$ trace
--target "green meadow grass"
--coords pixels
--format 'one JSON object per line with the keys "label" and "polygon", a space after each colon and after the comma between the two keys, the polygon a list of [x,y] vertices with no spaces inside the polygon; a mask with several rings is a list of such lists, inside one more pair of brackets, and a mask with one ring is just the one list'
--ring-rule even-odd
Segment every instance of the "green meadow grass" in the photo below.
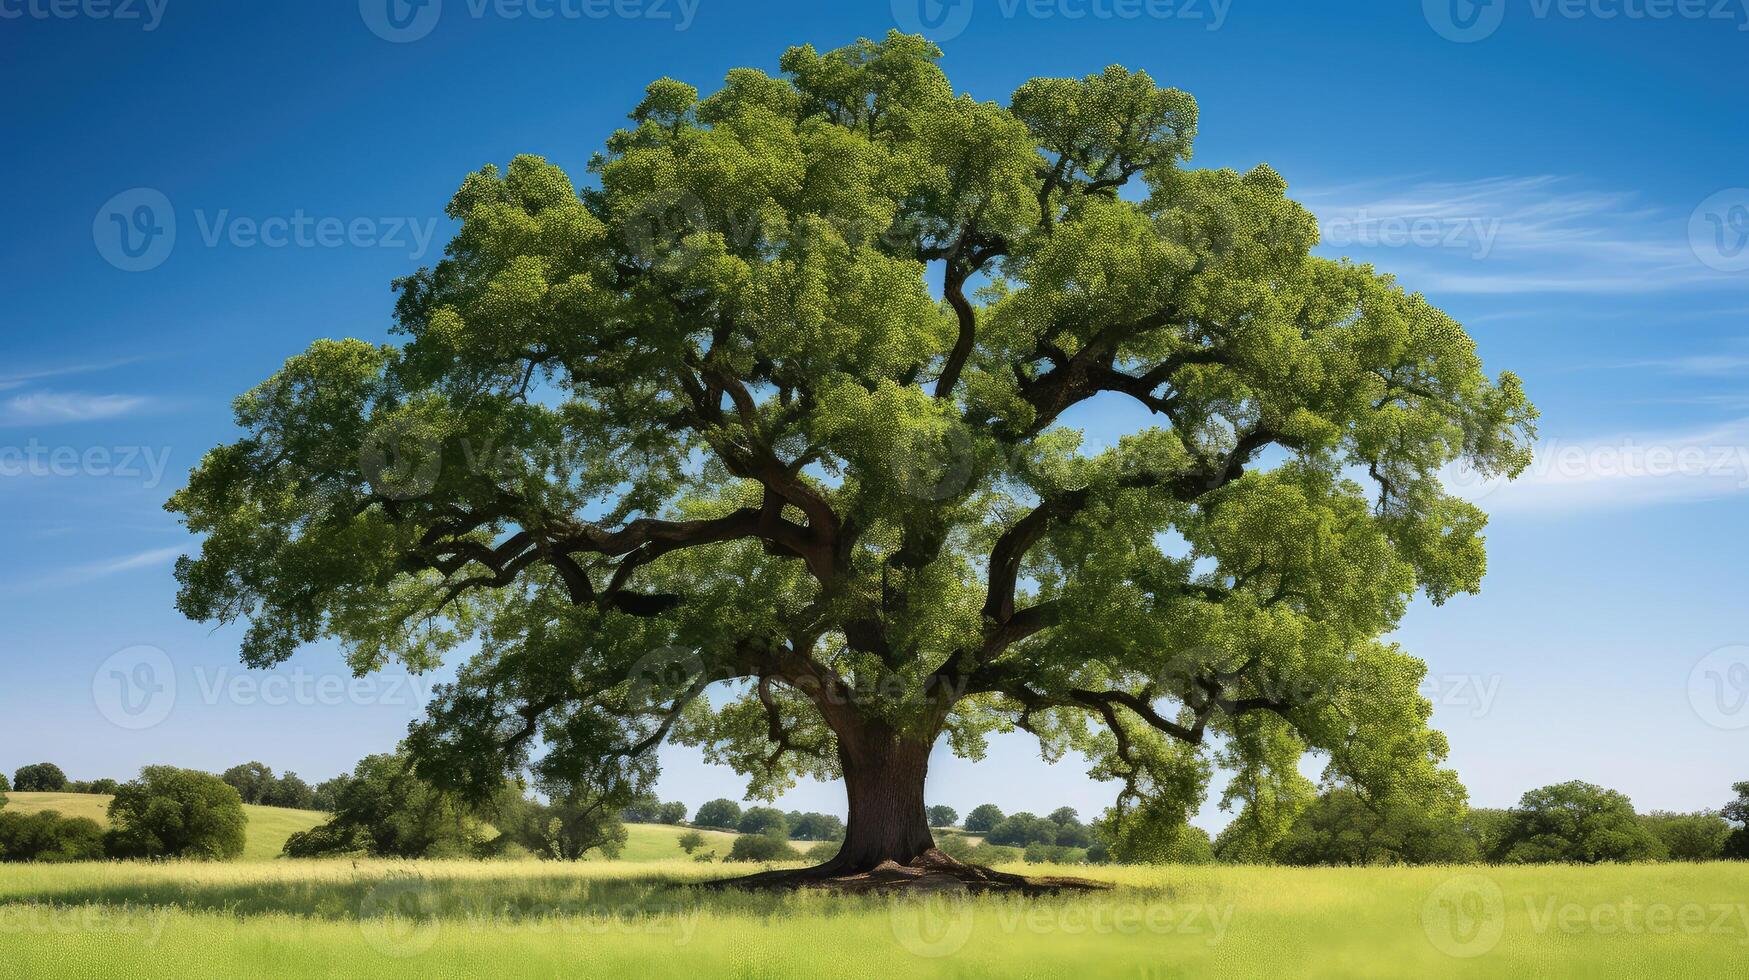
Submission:
{"label": "green meadow grass", "polygon": [[[285,842],[293,833],[309,829],[326,821],[329,815],[318,812],[252,805],[245,805],[244,810],[248,823],[243,861],[263,861],[275,859],[281,854]],[[54,810],[67,817],[87,817],[104,826],[108,826],[107,809],[113,797],[108,795],[61,793],[9,793],[7,808],[28,812]]]}
{"label": "green meadow grass", "polygon": [[1109,892],[1040,899],[938,896],[903,900],[713,891],[692,887],[729,869],[683,860],[639,863],[295,861],[217,864],[0,865],[0,961],[7,975],[178,977],[192,975],[366,976],[925,977],[1498,976],[1646,977],[1742,975],[1749,960],[1749,869],[1740,864],[1506,868],[1308,869],[1231,867],[1017,868],[1013,870],[1098,876],[1118,886]]}

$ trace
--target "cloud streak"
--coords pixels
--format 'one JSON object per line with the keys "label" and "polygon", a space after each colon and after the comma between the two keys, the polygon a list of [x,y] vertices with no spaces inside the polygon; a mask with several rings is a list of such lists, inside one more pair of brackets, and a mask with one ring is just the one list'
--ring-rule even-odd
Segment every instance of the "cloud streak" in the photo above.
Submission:
{"label": "cloud streak", "polygon": [[1531,467],[1516,481],[1466,479],[1461,471],[1447,474],[1453,491],[1492,512],[1570,513],[1584,511],[1640,508],[1707,501],[1749,494],[1749,417],[1710,427],[1679,431],[1627,433],[1578,441],[1549,440],[1539,444]]}
{"label": "cloud streak", "polygon": [[1563,293],[1615,294],[1655,292],[1685,287],[1744,288],[1749,277],[1721,272],[1701,261],[1689,239],[1689,212],[1649,206],[1632,193],[1584,187],[1572,178],[1545,175],[1452,182],[1378,181],[1296,193],[1319,218],[1326,253],[1350,256],[1401,275],[1409,287],[1433,293],[1508,294]]}
{"label": "cloud streak", "polygon": [[153,400],[144,396],[117,394],[91,394],[68,392],[41,391],[14,396],[0,403],[0,427],[8,427],[96,421],[130,415],[151,405]]}
{"label": "cloud streak", "polygon": [[177,546],[149,550],[82,565],[74,566],[38,579],[23,588],[27,590],[61,588],[93,582],[137,570],[162,566],[172,561],[183,553],[184,548]]}

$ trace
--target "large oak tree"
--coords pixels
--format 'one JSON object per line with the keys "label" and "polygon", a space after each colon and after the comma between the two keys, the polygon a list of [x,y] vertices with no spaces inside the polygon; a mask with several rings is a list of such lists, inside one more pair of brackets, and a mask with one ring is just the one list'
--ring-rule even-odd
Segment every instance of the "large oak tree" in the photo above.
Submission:
{"label": "large oak tree", "polygon": [[[1308,750],[1323,753],[1330,777],[1376,799],[1408,793],[1428,806],[1462,805],[1411,656],[1381,641],[1418,591],[1437,602],[1479,588],[1485,515],[1441,486],[1442,469],[1514,476],[1527,464],[1535,414],[1511,373],[1490,380],[1458,323],[1369,266],[1311,256],[1318,225],[1267,165],[1244,173],[1188,167],[1198,108],[1189,95],[1117,66],[1081,79],[1032,79],[1003,106],[954,94],[927,40],[895,34],[828,52],[791,48],[778,76],[737,68],[709,98],[675,79],[658,80],[593,162],[584,189],[537,156],[469,174],[447,209],[460,226],[444,260],[397,283],[399,346],[321,340],[236,403],[243,438],[212,451],[169,505],[204,542],[177,566],[182,611],[199,620],[248,622],[243,660],[268,667],[322,636],[340,639],[360,672],[397,660],[424,669],[464,645],[471,656],[407,741],[423,774],[483,794],[507,772],[530,770],[554,792],[646,785],[665,738],[700,745],[769,797],[801,775],[845,780],[849,834],[821,875],[914,861],[932,848],[923,785],[932,745],[977,757],[992,731],[1034,732],[1050,758],[1077,749],[1100,778],[1121,781],[1119,822],[1181,823],[1217,764],[1234,773],[1227,801],[1278,834],[1309,793],[1297,765]],[[1096,417],[1126,423],[1123,438],[1094,445],[1074,425]]]}

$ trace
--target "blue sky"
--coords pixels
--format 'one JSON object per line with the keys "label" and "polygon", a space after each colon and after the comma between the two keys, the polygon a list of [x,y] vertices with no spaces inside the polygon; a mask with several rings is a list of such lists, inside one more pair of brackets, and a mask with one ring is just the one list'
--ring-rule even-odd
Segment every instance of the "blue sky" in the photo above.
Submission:
{"label": "blue sky", "polygon": [[[577,174],[651,79],[667,74],[710,88],[734,65],[774,66],[785,45],[834,46],[899,25],[935,30],[956,88],[999,102],[1030,75],[1081,75],[1118,62],[1194,93],[1203,108],[1198,166],[1275,166],[1325,225],[1325,253],[1371,260],[1467,323],[1491,369],[1519,371],[1544,414],[1539,462],[1520,485],[1468,487],[1494,513],[1484,594],[1410,612],[1397,638],[1427,661],[1436,720],[1476,804],[1507,805],[1532,786],[1579,777],[1626,791],[1642,809],[1717,806],[1749,771],[1749,657],[1743,544],[1749,525],[1749,109],[1740,92],[1749,17],[1741,3],[1510,0],[1328,5],[1256,0],[1004,0],[735,3],[724,0],[450,0],[390,11],[386,1],[0,0],[2,183],[10,189],[0,251],[0,769],[52,758],[76,777],[125,776],[151,761],[214,769],[251,759],[323,779],[397,740],[433,678],[387,678],[350,689],[334,649],[315,646],[273,675],[248,674],[236,662],[237,631],[187,623],[174,612],[170,562],[191,543],[160,507],[207,447],[233,437],[227,403],[317,337],[386,337],[393,278],[435,260],[450,230],[440,210],[467,171],[537,152]],[[1044,812],[1066,802],[1092,814],[1114,795],[1073,763],[1045,767],[1027,740],[1010,739],[978,765],[937,758],[930,795],[963,810],[986,800]],[[172,663],[178,689],[166,716],[146,728],[113,725],[102,689],[109,672],[156,660]],[[670,750],[662,792],[690,803],[741,793],[737,777]],[[785,803],[843,812],[839,788],[804,784]],[[1103,407],[1074,418],[1097,441],[1133,420]]]}

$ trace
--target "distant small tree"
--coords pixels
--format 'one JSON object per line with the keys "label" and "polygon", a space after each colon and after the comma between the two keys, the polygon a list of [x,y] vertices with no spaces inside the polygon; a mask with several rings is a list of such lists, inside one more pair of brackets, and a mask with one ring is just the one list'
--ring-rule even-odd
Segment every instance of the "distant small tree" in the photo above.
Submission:
{"label": "distant small tree", "polygon": [[340,788],[330,823],[293,836],[286,844],[286,854],[296,857],[361,850],[377,856],[406,858],[472,856],[484,842],[480,838],[478,823],[460,799],[422,780],[401,755],[379,754],[363,758]]}
{"label": "distant small tree", "polygon": [[991,843],[1010,846],[1025,847],[1032,844],[1056,845],[1059,829],[1055,822],[1028,812],[1020,812],[1007,817],[990,830],[987,837]]}
{"label": "distant small tree", "polygon": [[799,859],[802,855],[781,837],[765,834],[744,834],[737,837],[726,860],[734,862],[752,861],[761,862],[790,861]]}
{"label": "distant small tree", "polygon": [[624,821],[630,823],[651,824],[660,822],[659,817],[662,804],[659,798],[653,793],[639,793],[624,809],[621,815]]}
{"label": "distant small tree", "polygon": [[266,789],[261,799],[263,804],[275,807],[304,810],[314,809],[315,794],[312,788],[294,772],[287,772],[271,783]]}
{"label": "distant small tree", "polygon": [[842,841],[847,830],[841,819],[833,815],[815,812],[798,813],[788,814],[789,835],[792,839],[800,841]]}
{"label": "distant small tree", "polygon": [[1047,818],[1060,826],[1080,823],[1078,813],[1075,808],[1064,806],[1052,811]]}
{"label": "distant small tree", "polygon": [[618,858],[628,837],[618,800],[610,797],[571,796],[544,803],[526,798],[520,785],[507,785],[501,792],[490,814],[501,833],[499,848],[507,841],[515,843],[529,852],[547,859],[574,861],[583,859],[591,850],[609,859]]}
{"label": "distant small tree", "polygon": [[1676,861],[1708,861],[1717,860],[1724,856],[1725,847],[1733,829],[1728,821],[1718,814],[1706,812],[1678,813],[1656,811],[1640,817],[1641,822],[1661,844],[1668,859]]}
{"label": "distant small tree", "polygon": [[1621,793],[1581,781],[1572,781],[1528,791],[1517,806],[1509,811],[1496,859],[1506,863],[1572,862],[1577,863],[1624,862],[1656,859],[1665,855],[1661,844],[1637,818],[1630,800]]}
{"label": "distant small tree", "polygon": [[696,830],[688,830],[680,835],[677,841],[678,845],[686,854],[691,855],[705,845],[706,841],[704,835]]}
{"label": "distant small tree", "polygon": [[58,793],[67,791],[68,780],[63,771],[56,765],[47,762],[23,766],[16,773],[13,780],[14,790],[21,793],[30,792]]}
{"label": "distant small tree", "polygon": [[0,772],[0,793],[4,793],[11,789],[11,786],[7,776],[4,772]]}
{"label": "distant small tree", "polygon": [[681,823],[685,820],[687,808],[684,802],[676,801],[669,801],[661,804],[658,808],[655,822],[666,825],[676,825]]}
{"label": "distant small tree", "polygon": [[743,835],[764,835],[787,839],[789,827],[787,818],[782,811],[768,807],[754,807],[744,811],[736,827]]}
{"label": "distant small tree", "polygon": [[138,778],[119,787],[107,811],[111,825],[107,848],[113,857],[184,858],[226,861],[242,856],[246,835],[246,819],[239,794],[234,788],[212,774],[166,766],[147,766]]}
{"label": "distant small tree", "polygon": [[236,789],[243,803],[253,805],[261,804],[275,782],[275,777],[271,768],[260,762],[249,762],[228,769],[221,776],[224,782]]}
{"label": "distant small tree", "polygon": [[964,823],[964,828],[968,833],[981,834],[987,833],[1004,819],[1004,814],[995,804],[982,804],[971,811],[967,816]]}
{"label": "distant small tree", "polygon": [[958,820],[958,813],[954,808],[944,805],[937,805],[929,807],[928,818],[930,826],[940,828],[953,827]]}
{"label": "distant small tree", "polygon": [[91,781],[88,785],[88,792],[95,795],[113,795],[119,787],[119,782],[111,778],[102,778]]}
{"label": "distant small tree", "polygon": [[729,799],[715,799],[701,805],[694,818],[694,824],[704,827],[733,830],[738,826],[742,813],[740,805]]}

